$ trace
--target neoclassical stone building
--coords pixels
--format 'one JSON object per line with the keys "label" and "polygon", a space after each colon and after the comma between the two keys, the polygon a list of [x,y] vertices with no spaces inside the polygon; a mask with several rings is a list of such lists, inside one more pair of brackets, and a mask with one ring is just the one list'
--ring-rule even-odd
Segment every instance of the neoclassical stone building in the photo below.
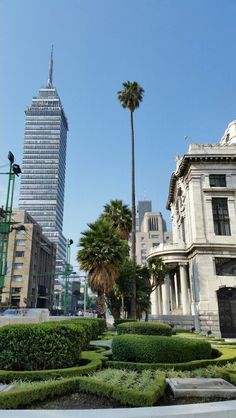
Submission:
{"label": "neoclassical stone building", "polygon": [[194,326],[198,331],[204,332],[211,331],[215,336],[236,337],[236,120],[229,124],[223,137],[218,144],[191,144],[188,151],[182,158],[176,157],[176,171],[171,175],[167,207],[171,212],[173,235],[173,244],[160,244],[157,249],[153,248],[147,257],[159,256],[171,269],[163,284],[152,293],[152,314],[157,318],[167,319],[174,324],[186,324]]}

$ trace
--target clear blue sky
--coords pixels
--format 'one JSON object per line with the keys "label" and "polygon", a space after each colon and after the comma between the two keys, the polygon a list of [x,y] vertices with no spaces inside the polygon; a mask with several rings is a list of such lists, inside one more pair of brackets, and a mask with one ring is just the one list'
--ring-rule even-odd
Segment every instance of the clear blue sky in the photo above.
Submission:
{"label": "clear blue sky", "polygon": [[[9,148],[15,154],[18,164],[22,159],[25,115],[24,111],[39,88],[46,84],[51,44],[54,44],[54,83],[62,100],[69,123],[64,218],[64,234],[75,241],[72,251],[72,264],[76,264],[75,259],[80,232],[86,229],[86,224],[95,221],[106,203],[117,197],[129,205],[131,200],[130,139],[129,113],[121,107],[117,99],[117,91],[121,89],[123,80],[137,81],[145,90],[143,102],[135,114],[136,152],[136,179],[137,201],[145,198],[153,201],[153,210],[161,211],[170,229],[170,213],[165,210],[170,174],[175,168],[175,155],[186,153],[190,142],[205,143],[218,142],[229,122],[236,117],[236,57],[235,50],[236,28],[236,0],[0,0],[0,45],[1,49],[0,82],[1,101],[0,124],[0,165],[7,163],[7,155]],[[5,203],[5,185],[1,175],[0,205]],[[18,185],[15,194],[15,207],[18,202]]]}

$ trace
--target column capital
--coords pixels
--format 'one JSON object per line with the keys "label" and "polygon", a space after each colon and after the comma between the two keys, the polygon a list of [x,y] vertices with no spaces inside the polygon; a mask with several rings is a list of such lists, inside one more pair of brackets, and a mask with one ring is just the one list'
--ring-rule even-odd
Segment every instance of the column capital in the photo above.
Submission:
{"label": "column capital", "polygon": [[189,265],[189,263],[188,262],[184,262],[184,260],[182,263],[182,261],[178,263],[179,267],[185,267]]}

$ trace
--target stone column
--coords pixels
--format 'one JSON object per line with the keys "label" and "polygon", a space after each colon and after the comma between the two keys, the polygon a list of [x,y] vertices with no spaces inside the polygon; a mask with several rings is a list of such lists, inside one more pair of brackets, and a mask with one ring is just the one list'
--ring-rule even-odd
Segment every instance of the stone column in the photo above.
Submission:
{"label": "stone column", "polygon": [[155,289],[151,294],[151,314],[153,315],[157,315],[159,314],[158,307],[158,298],[157,289]]}
{"label": "stone column", "polygon": [[170,301],[171,311],[173,311],[176,307],[176,301],[175,290],[174,281],[174,277],[172,274],[170,277]]}
{"label": "stone column", "polygon": [[164,282],[161,286],[162,292],[162,302],[163,310],[162,314],[165,315],[170,315],[170,291],[169,276],[166,276],[164,280]]}
{"label": "stone column", "polygon": [[157,288],[157,293],[158,313],[160,316],[162,313],[162,296],[161,291],[161,287],[160,284]]}
{"label": "stone column", "polygon": [[174,280],[175,296],[175,301],[176,309],[180,308],[179,307],[179,301],[178,292],[179,294],[178,289],[178,284],[177,273],[175,273],[174,276]]}
{"label": "stone column", "polygon": [[183,315],[190,315],[191,312],[190,308],[189,297],[188,289],[187,272],[187,265],[185,264],[181,264],[179,265],[180,273],[180,279],[181,289],[182,303]]}

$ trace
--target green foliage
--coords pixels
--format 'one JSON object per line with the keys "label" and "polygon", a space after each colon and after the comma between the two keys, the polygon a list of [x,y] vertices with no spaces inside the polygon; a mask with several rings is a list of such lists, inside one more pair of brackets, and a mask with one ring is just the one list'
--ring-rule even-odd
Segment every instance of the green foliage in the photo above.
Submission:
{"label": "green foliage", "polygon": [[102,219],[100,219],[93,224],[89,224],[89,229],[83,232],[79,245],[81,248],[78,253],[77,259],[80,263],[81,268],[86,271],[102,266],[102,267],[112,265],[119,266],[122,262],[125,256],[127,256],[129,251],[127,242],[121,239],[110,223]]}
{"label": "green foliage", "polygon": [[[105,371],[105,380],[100,374],[87,377],[78,377],[63,379],[63,380],[34,383],[17,383],[15,388],[8,392],[0,393],[0,409],[15,409],[31,405],[35,402],[75,392],[84,392],[91,393],[102,396],[111,397],[119,401],[123,404],[135,406],[150,406],[154,404],[159,397],[163,395],[165,388],[165,378],[163,374],[154,372],[146,371],[140,374],[135,374],[131,372],[112,371],[109,377],[109,371]],[[131,388],[135,382],[135,389]]]}
{"label": "green foliage", "polygon": [[40,382],[32,384],[31,382],[23,385],[19,384],[13,389],[7,392],[0,392],[0,409],[13,409],[20,408],[26,406],[32,405],[34,402],[41,401],[66,394],[75,392],[79,388],[78,376],[77,378],[73,378],[55,381],[44,382]]}
{"label": "green foliage", "polygon": [[[115,320],[120,318],[122,302],[122,296],[124,301],[124,309],[126,313],[130,316],[131,310],[131,304],[133,297],[133,283],[135,280],[136,286],[136,314],[137,318],[141,318],[143,312],[147,313],[150,306],[150,296],[151,292],[150,279],[150,275],[149,270],[145,267],[141,267],[137,265],[130,259],[126,258],[120,270],[118,278],[117,278],[115,287],[111,293],[107,295],[107,304],[113,315]],[[114,313],[114,307],[116,311],[114,315]]]}
{"label": "green foliage", "polygon": [[125,368],[134,370],[153,369],[164,370],[168,369],[179,370],[192,370],[203,367],[207,367],[210,365],[224,365],[232,362],[232,363],[236,362],[236,350],[234,349],[221,348],[217,350],[219,354],[218,357],[213,358],[209,359],[188,361],[189,362],[173,363],[145,363],[125,361],[107,361],[106,363],[107,367],[118,368]]}
{"label": "green foliage", "polygon": [[93,224],[89,224],[89,229],[82,233],[82,237],[79,244],[81,248],[78,253],[77,258],[82,269],[88,272],[88,282],[91,289],[98,294],[98,312],[101,317],[104,315],[105,309],[105,303],[104,294],[111,292],[118,275],[118,271],[124,260],[129,253],[129,249],[127,241],[120,239],[119,233],[113,228],[112,224],[101,218]]}
{"label": "green foliage", "polygon": [[0,383],[9,383],[20,380],[25,381],[43,381],[51,379],[66,378],[81,375],[87,374],[98,369],[102,367],[102,364],[105,360],[102,353],[95,351],[83,351],[81,354],[80,365],[77,367],[66,368],[60,369],[42,370],[34,371],[12,371],[0,370]]}
{"label": "green foliage", "polygon": [[169,273],[170,270],[169,270],[168,266],[165,265],[160,257],[155,256],[148,260],[148,268],[150,273],[152,290],[156,289],[158,285],[162,284],[164,281],[165,275]]}
{"label": "green foliage", "polygon": [[118,335],[125,334],[137,334],[150,335],[154,335],[171,336],[172,334],[172,328],[168,325],[163,323],[155,322],[136,322],[134,323],[129,321],[129,322],[119,324],[117,327],[117,331]]}
{"label": "green foliage", "polygon": [[68,367],[74,366],[79,363],[80,355],[82,348],[85,344],[87,337],[84,327],[79,326],[72,324],[45,323],[41,324],[10,325],[0,328],[0,368],[6,370],[33,370]]}
{"label": "green foliage", "polygon": [[114,322],[114,326],[116,327],[120,324],[124,323],[137,322],[137,320],[133,319],[134,320],[130,319],[120,318],[121,319],[116,319]]}
{"label": "green foliage", "polygon": [[163,395],[166,385],[164,375],[158,372],[147,370],[143,371],[140,373],[133,371],[109,369],[106,369],[99,372],[94,373],[91,377],[87,378],[87,392],[98,394],[96,395],[108,396],[119,401],[123,404],[134,406],[150,406],[156,403],[157,399]]}
{"label": "green foliage", "polygon": [[172,337],[160,336],[127,335],[119,335],[112,340],[112,351],[114,360],[125,361],[129,361],[151,363],[174,363],[183,362],[201,359],[210,359],[212,354],[211,345],[207,341],[201,340],[196,340]]}
{"label": "green foliage", "polygon": [[121,201],[123,200],[119,200],[118,199],[114,200],[111,200],[109,204],[104,205],[104,210],[101,216],[102,219],[104,219],[112,224],[113,228],[117,231],[120,236],[121,240],[122,239],[128,240],[129,234],[131,232],[132,226],[132,213],[128,206]]}
{"label": "green foliage", "polygon": [[94,328],[93,337],[92,335],[92,340],[94,340],[100,335],[104,332],[106,331],[107,327],[106,320],[103,318],[79,318],[79,322],[80,320],[83,325],[83,323],[87,323],[91,324]]}
{"label": "green foliage", "polygon": [[118,99],[120,102],[123,108],[127,108],[131,111],[129,112],[134,112],[135,109],[139,107],[140,102],[142,102],[144,91],[144,90],[136,81],[130,82],[132,81],[127,81],[122,83],[123,87],[123,90],[119,91],[118,92]]}

